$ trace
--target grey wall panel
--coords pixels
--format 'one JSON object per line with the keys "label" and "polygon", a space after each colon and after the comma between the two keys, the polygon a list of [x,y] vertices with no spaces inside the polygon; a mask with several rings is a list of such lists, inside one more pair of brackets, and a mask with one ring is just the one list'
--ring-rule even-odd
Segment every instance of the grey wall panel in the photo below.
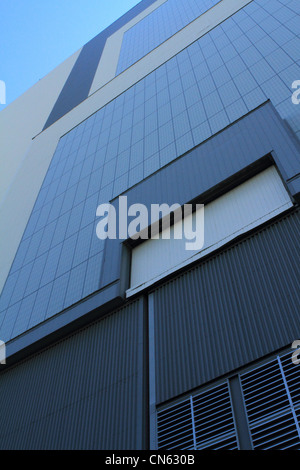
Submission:
{"label": "grey wall panel", "polygon": [[248,238],[207,260],[155,290],[151,295],[154,312],[155,330],[155,349],[156,391],[157,403],[167,400],[272,352],[290,344],[300,336],[300,256],[299,243],[300,223],[298,210],[280,219]]}
{"label": "grey wall panel", "polygon": [[143,302],[138,300],[103,319],[0,374],[0,449],[142,449],[145,445],[146,438],[145,431],[146,403],[143,332],[144,328]]}

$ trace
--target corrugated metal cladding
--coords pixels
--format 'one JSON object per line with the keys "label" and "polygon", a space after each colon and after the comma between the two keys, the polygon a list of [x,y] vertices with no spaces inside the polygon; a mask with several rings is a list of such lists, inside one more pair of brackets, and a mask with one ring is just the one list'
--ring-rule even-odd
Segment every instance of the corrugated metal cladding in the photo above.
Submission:
{"label": "corrugated metal cladding", "polygon": [[165,284],[152,293],[155,327],[156,401],[161,403],[285,346],[289,345],[300,336],[300,274],[299,269],[300,263],[299,236],[300,230],[299,209],[274,223]]}
{"label": "corrugated metal cladding", "polygon": [[49,348],[1,374],[0,381],[0,449],[142,449],[145,445],[145,418],[147,410],[142,407],[145,399],[143,359],[144,355],[142,338],[144,323],[142,301],[136,301],[131,304]]}

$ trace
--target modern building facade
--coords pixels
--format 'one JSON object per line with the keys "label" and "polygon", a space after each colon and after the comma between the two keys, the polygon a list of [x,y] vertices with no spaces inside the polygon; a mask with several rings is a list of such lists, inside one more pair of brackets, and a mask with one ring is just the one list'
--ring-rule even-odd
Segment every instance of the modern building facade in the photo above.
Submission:
{"label": "modern building facade", "polygon": [[[1,237],[1,257],[0,340],[5,343],[6,364],[0,364],[0,449],[300,449],[300,368],[291,345],[300,338],[299,264],[300,141],[300,6],[297,0],[144,0],[95,38],[0,113],[1,152],[2,156],[0,225]],[[153,222],[161,237],[137,239],[119,231],[115,238],[99,239],[96,231],[102,214],[96,211],[101,204],[110,204],[119,222],[129,208],[144,207],[150,215],[153,204],[190,205],[194,211],[182,220],[197,228],[198,215],[205,232],[198,235],[201,245],[187,249],[186,239],[173,236],[181,221],[171,216],[173,237],[163,238],[165,213],[145,224],[146,233]],[[133,213],[128,212],[127,222],[133,221]]]}

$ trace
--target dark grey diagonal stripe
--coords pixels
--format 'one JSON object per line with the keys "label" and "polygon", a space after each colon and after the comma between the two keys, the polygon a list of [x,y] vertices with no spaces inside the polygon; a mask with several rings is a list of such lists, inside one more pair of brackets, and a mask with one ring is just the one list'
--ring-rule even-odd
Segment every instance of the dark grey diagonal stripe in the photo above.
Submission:
{"label": "dark grey diagonal stripe", "polygon": [[73,67],[67,80],[64,85],[58,98],[45,124],[43,130],[47,129],[51,125],[87,98],[97,69],[105,46],[106,41],[109,37],[155,2],[157,0],[143,0],[90,41],[83,47],[76,62]]}

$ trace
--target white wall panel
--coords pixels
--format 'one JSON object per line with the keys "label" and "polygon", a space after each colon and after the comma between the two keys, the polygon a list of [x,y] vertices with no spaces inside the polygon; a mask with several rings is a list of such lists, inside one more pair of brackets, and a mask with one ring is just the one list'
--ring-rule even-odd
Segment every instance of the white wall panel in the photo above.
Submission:
{"label": "white wall panel", "polygon": [[[205,206],[204,211],[204,246],[200,249],[191,251],[186,249],[186,240],[184,236],[178,240],[174,239],[173,234],[178,222],[173,228],[170,239],[163,239],[163,231],[161,238],[147,240],[132,250],[131,271],[131,283],[130,288],[127,292],[127,296],[131,295],[184,266],[208,254],[242,234],[258,226],[289,208],[293,205],[291,200],[275,167],[270,167],[264,171],[220,197]],[[193,214],[194,228],[196,218],[201,208]]]}
{"label": "white wall panel", "polygon": [[2,204],[6,194],[23,160],[26,156],[34,136],[41,132],[48,117],[78,57],[80,50],[69,58],[53,70],[13,102],[1,111],[0,118],[0,204]]}

